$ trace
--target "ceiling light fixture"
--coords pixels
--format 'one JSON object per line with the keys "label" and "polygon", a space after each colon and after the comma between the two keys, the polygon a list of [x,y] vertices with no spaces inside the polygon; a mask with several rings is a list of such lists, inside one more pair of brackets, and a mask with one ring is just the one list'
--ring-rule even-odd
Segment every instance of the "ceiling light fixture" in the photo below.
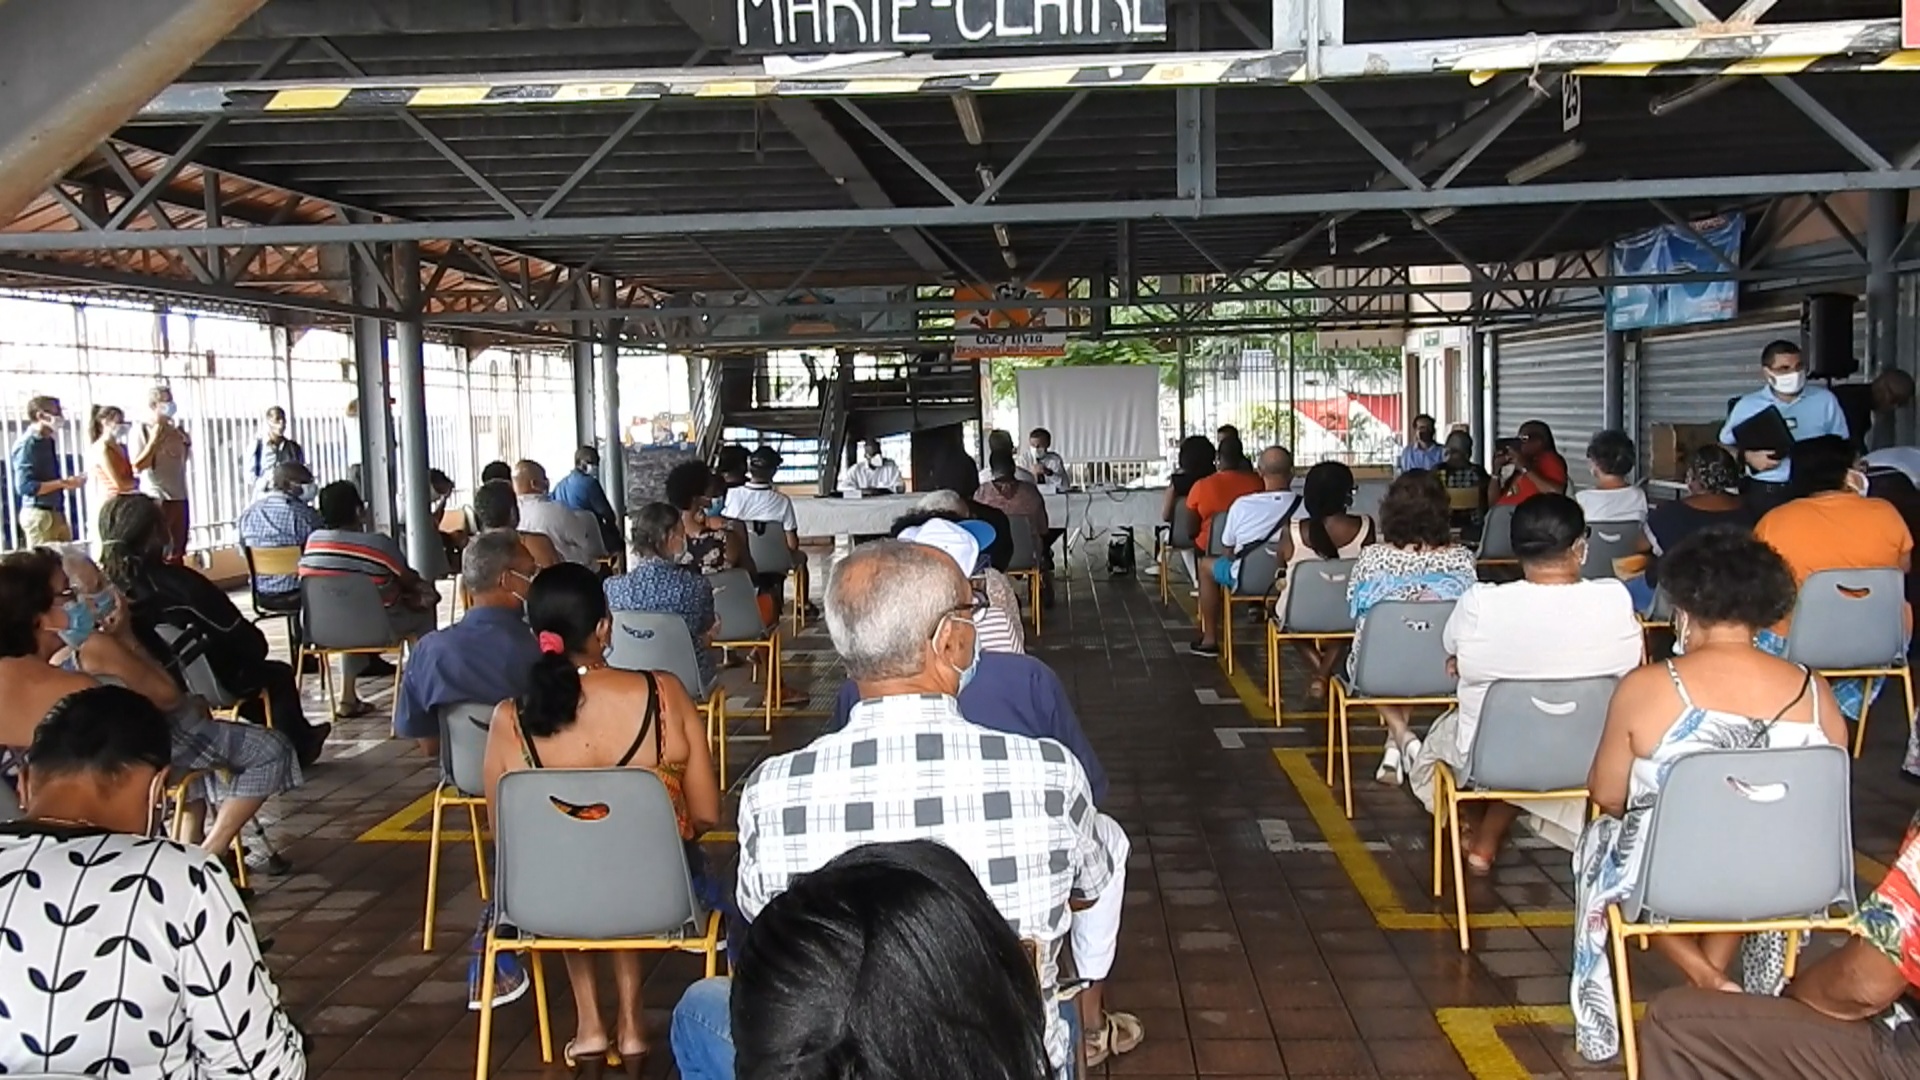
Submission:
{"label": "ceiling light fixture", "polygon": [[975,146],[983,145],[985,138],[984,125],[977,101],[972,94],[963,91],[954,94],[952,99],[955,112],[964,137],[968,144]]}
{"label": "ceiling light fixture", "polygon": [[1008,248],[1001,248],[1001,255],[1003,262],[1007,269],[1012,270],[1017,269],[1017,261],[1014,252]]}
{"label": "ceiling light fixture", "polygon": [[1648,105],[1648,112],[1657,119],[1718,93],[1735,81],[1735,77],[1709,76],[1704,77],[1673,93],[1654,98]]}
{"label": "ceiling light fixture", "polygon": [[1001,247],[1006,248],[1011,246],[1010,234],[1006,226],[1000,224],[996,224],[992,226],[994,236],[997,242]]}
{"label": "ceiling light fixture", "polygon": [[1570,140],[1554,147],[1512,169],[1505,177],[1509,185],[1522,185],[1573,162],[1584,156],[1587,148],[1585,143],[1575,140]]}
{"label": "ceiling light fixture", "polygon": [[1390,238],[1387,234],[1383,233],[1359,244],[1352,250],[1352,254],[1358,255],[1365,254],[1387,244]]}
{"label": "ceiling light fixture", "polygon": [[1437,225],[1455,216],[1460,210],[1456,207],[1444,207],[1423,212],[1418,215],[1418,221],[1423,226],[1432,226]]}

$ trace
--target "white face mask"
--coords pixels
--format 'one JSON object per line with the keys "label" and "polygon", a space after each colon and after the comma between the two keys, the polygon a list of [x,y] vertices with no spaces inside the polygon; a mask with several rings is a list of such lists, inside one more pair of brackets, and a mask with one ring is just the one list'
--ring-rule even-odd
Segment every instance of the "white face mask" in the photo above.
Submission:
{"label": "white face mask", "polygon": [[1768,372],[1767,380],[1772,390],[1779,395],[1789,397],[1797,396],[1805,387],[1806,379],[1805,371],[1795,371],[1783,373]]}
{"label": "white face mask", "polygon": [[879,468],[884,462],[884,455],[876,453],[869,455],[868,460],[869,465],[875,468]]}
{"label": "white face mask", "polygon": [[1849,471],[1845,481],[1846,487],[1855,494],[1862,497],[1867,497],[1869,490],[1869,481],[1865,475],[1857,471]]}

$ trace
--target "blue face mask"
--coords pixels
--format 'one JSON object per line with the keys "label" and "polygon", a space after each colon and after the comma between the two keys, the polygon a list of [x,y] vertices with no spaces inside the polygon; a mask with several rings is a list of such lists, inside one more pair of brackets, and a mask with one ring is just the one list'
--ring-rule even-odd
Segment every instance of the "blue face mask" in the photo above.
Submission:
{"label": "blue face mask", "polygon": [[976,626],[973,635],[972,655],[969,663],[966,668],[958,670],[959,684],[956,690],[956,696],[965,690],[977,674],[981,655],[981,637]]}
{"label": "blue face mask", "polygon": [[300,486],[294,494],[294,498],[303,503],[312,504],[318,494],[318,483],[309,482]]}
{"label": "blue face mask", "polygon": [[67,601],[62,607],[68,625],[57,632],[60,638],[69,648],[78,649],[92,634],[95,628],[95,614],[92,605],[86,601],[77,598]]}
{"label": "blue face mask", "polygon": [[171,419],[177,415],[177,407],[173,401],[169,400],[160,403],[157,407],[158,412],[160,416]]}

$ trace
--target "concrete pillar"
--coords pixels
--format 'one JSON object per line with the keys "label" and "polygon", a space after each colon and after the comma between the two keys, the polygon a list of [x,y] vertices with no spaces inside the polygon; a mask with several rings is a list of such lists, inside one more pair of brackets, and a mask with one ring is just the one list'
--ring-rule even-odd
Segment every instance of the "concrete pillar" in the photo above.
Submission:
{"label": "concrete pillar", "polygon": [[1485,466],[1490,465],[1494,438],[1493,425],[1496,409],[1498,340],[1490,330],[1475,325],[1470,337],[1469,394],[1471,413],[1469,422],[1477,459]]}
{"label": "concrete pillar", "polygon": [[[391,534],[397,520],[392,452],[394,441],[386,353],[386,325],[381,319],[358,317],[353,319],[353,331],[361,465],[354,479],[368,507],[372,530]],[[385,305],[378,283],[381,268],[358,252],[349,253],[351,289],[355,305],[374,309]]]}
{"label": "concrete pillar", "polygon": [[444,555],[436,523],[429,510],[432,497],[429,476],[429,445],[424,376],[424,332],[418,243],[405,241],[394,247],[394,285],[402,309],[395,325],[395,381],[400,454],[400,493],[404,501],[407,558],[414,569],[435,565]]}
{"label": "concrete pillar", "polygon": [[1610,429],[1622,429],[1626,428],[1625,377],[1628,348],[1626,332],[1607,329],[1604,335],[1602,402],[1603,427]]}
{"label": "concrete pillar", "polygon": [[[577,320],[571,325],[575,336],[571,349],[575,415],[576,445],[594,445],[598,421],[595,392],[595,371],[594,324],[589,320]],[[576,289],[576,300],[581,308],[592,308],[595,298],[590,279],[582,279]]]}
{"label": "concrete pillar", "polygon": [[[1869,376],[1901,365],[1899,276],[1895,269],[1906,224],[1909,193],[1903,190],[1869,191],[1866,236],[1868,259],[1865,298],[1867,329],[1866,369]],[[1882,416],[1869,433],[1870,450],[1894,445],[1897,437],[1912,433],[1915,406],[1909,403],[1890,417]]]}
{"label": "concrete pillar", "polygon": [[[625,470],[626,458],[622,435],[623,422],[620,398],[618,371],[619,345],[623,330],[623,319],[608,318],[602,321],[599,361],[600,406],[602,414],[601,471],[603,485],[617,515],[624,524],[628,512]],[[610,310],[618,306],[617,283],[612,277],[600,278],[600,308]]]}

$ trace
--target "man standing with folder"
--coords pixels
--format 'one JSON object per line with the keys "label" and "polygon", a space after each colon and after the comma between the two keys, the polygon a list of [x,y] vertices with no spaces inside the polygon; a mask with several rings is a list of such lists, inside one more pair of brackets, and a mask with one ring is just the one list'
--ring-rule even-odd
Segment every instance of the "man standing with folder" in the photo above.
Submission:
{"label": "man standing with folder", "polygon": [[[1849,436],[1849,427],[1837,397],[1825,387],[1809,385],[1804,358],[1797,343],[1778,339],[1765,347],[1760,361],[1767,385],[1735,399],[1719,440],[1739,453],[1747,468],[1742,491],[1748,506],[1758,515],[1790,499],[1788,453],[1792,443],[1827,435]],[[1773,409],[1785,427],[1762,416]]]}

